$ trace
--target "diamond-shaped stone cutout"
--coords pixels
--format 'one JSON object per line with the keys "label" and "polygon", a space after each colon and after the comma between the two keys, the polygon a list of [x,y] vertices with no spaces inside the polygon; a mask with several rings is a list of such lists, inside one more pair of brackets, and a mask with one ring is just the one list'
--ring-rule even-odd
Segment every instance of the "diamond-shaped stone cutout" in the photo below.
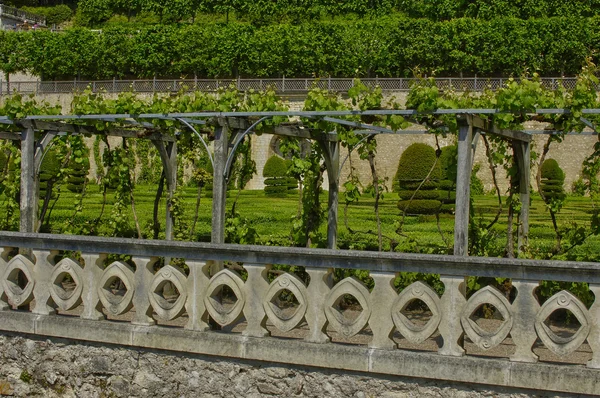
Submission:
{"label": "diamond-shaped stone cutout", "polygon": [[214,305],[219,311],[224,312],[230,312],[235,306],[238,301],[238,299],[235,293],[228,285],[222,285],[213,292],[210,297]]}
{"label": "diamond-shaped stone cutout", "polygon": [[302,280],[295,275],[286,273],[281,275],[272,282],[265,296],[263,307],[269,319],[277,329],[287,332],[295,328],[304,318],[307,308],[307,300],[306,286]]}
{"label": "diamond-shaped stone cutout", "polygon": [[[364,283],[353,277],[349,277],[339,282],[330,292],[325,301],[325,312],[327,319],[334,330],[346,337],[350,337],[355,335],[361,331],[366,325],[371,314],[370,294]],[[351,303],[355,300],[348,300],[350,295],[357,301],[354,305],[354,310],[349,313],[345,313],[346,308],[340,307],[340,304]]]}
{"label": "diamond-shaped stone cutout", "polygon": [[422,300],[418,298],[407,302],[405,306],[401,309],[400,313],[410,322],[414,325],[415,329],[423,330],[432,319],[432,315],[431,311],[428,305]]}
{"label": "diamond-shaped stone cutout", "polygon": [[74,261],[69,259],[64,259],[55,266],[51,279],[52,283],[50,291],[52,298],[59,308],[65,311],[71,310],[81,304],[81,297],[83,289],[82,276],[82,270],[80,265]]}
{"label": "diamond-shaped stone cutout", "polygon": [[439,298],[436,292],[428,285],[418,280],[406,288],[399,294],[392,306],[392,318],[397,329],[402,335],[406,339],[414,344],[419,344],[429,338],[437,329],[441,320],[441,312],[439,308]]}
{"label": "diamond-shaped stone cutout", "polygon": [[211,280],[207,288],[208,293],[204,299],[205,306],[211,317],[218,323],[223,326],[236,322],[241,316],[243,308],[245,304],[244,283],[239,275],[231,270],[225,269],[216,274]]}
{"label": "diamond-shaped stone cutout", "polygon": [[157,271],[154,277],[149,290],[149,300],[158,318],[165,320],[172,320],[181,315],[184,311],[187,298],[187,278],[183,271],[177,267],[172,265],[168,265]]}
{"label": "diamond-shaped stone cutout", "polygon": [[14,269],[8,276],[8,281],[11,282],[12,291],[16,294],[22,294],[25,289],[29,283],[29,280],[25,274],[21,269]]}
{"label": "diamond-shaped stone cutout", "polygon": [[500,311],[498,311],[496,307],[491,304],[482,304],[472,313],[469,319],[476,323],[481,329],[493,334],[497,333],[501,326],[505,320]]}
{"label": "diamond-shaped stone cutout", "polygon": [[574,314],[569,309],[557,309],[547,317],[544,323],[557,337],[565,339],[570,339],[581,329],[582,325]]}
{"label": "diamond-shaped stone cutout", "polygon": [[33,299],[33,291],[35,283],[30,271],[34,266],[32,262],[21,254],[15,257],[8,263],[3,275],[1,277],[1,287],[6,295],[9,304],[15,307],[20,307],[29,304]]}
{"label": "diamond-shaped stone cutout", "polygon": [[163,307],[168,309],[172,308],[180,296],[180,292],[175,285],[167,281],[164,281],[158,285],[154,291],[158,300],[159,300]]}
{"label": "diamond-shaped stone cutout", "polygon": [[132,307],[132,302],[134,291],[133,281],[134,277],[134,272],[130,266],[122,262],[114,262],[105,270],[100,282],[98,290],[99,297],[103,305],[111,315],[120,315],[129,311]]}
{"label": "diamond-shaped stone cutout", "polygon": [[[571,293],[567,291],[561,291],[550,298],[543,304],[536,317],[535,326],[536,331],[539,337],[542,341],[551,351],[560,356],[565,356],[575,351],[586,339],[590,332],[591,327],[590,324],[589,311],[581,301]],[[575,317],[581,326],[575,332],[575,333],[568,337],[557,335],[545,322],[551,322],[553,313],[557,311],[565,311],[567,310]]]}
{"label": "diamond-shaped stone cutout", "polygon": [[117,276],[112,277],[108,278],[102,287],[106,293],[107,300],[112,304],[117,304],[121,302],[126,295],[128,290],[124,282]]}
{"label": "diamond-shaped stone cutout", "polygon": [[270,300],[270,303],[273,304],[272,308],[279,318],[283,320],[289,320],[294,316],[298,309],[300,305],[297,298],[291,291],[287,289],[282,289],[279,293]]}
{"label": "diamond-shaped stone cutout", "polygon": [[[512,312],[512,307],[500,290],[492,286],[487,286],[474,294],[467,302],[463,310],[461,318],[461,323],[466,334],[479,348],[487,350],[497,346],[505,340],[512,328],[513,321]],[[501,315],[503,320],[495,325],[486,322],[484,327],[477,323],[478,315],[478,310],[493,307]]]}
{"label": "diamond-shaped stone cutout", "polygon": [[338,312],[339,316],[345,319],[348,324],[353,322],[361,316],[363,309],[358,300],[351,294],[346,294],[339,297],[333,305],[332,308]]}

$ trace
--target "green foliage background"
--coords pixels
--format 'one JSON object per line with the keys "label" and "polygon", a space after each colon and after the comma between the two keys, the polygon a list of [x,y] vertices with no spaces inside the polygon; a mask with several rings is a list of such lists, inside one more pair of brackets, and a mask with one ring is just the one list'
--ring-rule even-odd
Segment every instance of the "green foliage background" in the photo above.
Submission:
{"label": "green foliage background", "polygon": [[212,78],[251,77],[342,77],[355,76],[412,77],[416,66],[421,72],[448,75],[517,75],[537,71],[543,75],[577,74],[587,57],[600,49],[600,17],[559,17],[524,20],[510,17],[487,20],[464,18],[438,22],[427,19],[414,19],[398,16],[373,19],[343,20],[318,20],[299,24],[289,23],[259,26],[241,22],[176,25],[106,26],[100,31],[74,27],[57,34],[49,31],[0,32],[0,70],[9,73],[27,71],[48,79],[71,79],[75,77],[91,79],[173,77],[203,77]]}

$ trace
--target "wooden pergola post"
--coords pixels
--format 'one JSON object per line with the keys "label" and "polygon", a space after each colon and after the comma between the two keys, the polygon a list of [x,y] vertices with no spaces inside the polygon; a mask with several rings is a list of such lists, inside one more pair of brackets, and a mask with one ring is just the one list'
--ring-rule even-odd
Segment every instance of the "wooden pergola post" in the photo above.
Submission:
{"label": "wooden pergola post", "polygon": [[469,208],[470,206],[470,183],[473,161],[473,128],[470,116],[466,116],[466,119],[459,119],[458,152],[456,195],[454,238],[454,255],[461,256],[468,256],[468,251]]}
{"label": "wooden pergola post", "polygon": [[211,230],[211,243],[215,243],[220,244],[225,242],[226,199],[227,189],[227,185],[225,177],[225,169],[229,151],[229,127],[225,118],[218,118],[218,124],[215,129],[214,152],[213,183],[212,227]]}
{"label": "wooden pergola post", "polygon": [[518,141],[514,143],[515,147],[515,152],[519,173],[519,183],[521,207],[520,218],[520,225],[518,231],[518,244],[517,253],[520,253],[528,244],[529,222],[530,198],[530,161],[531,157],[530,152],[530,142],[524,141]]}
{"label": "wooden pergola post", "polygon": [[177,146],[176,141],[171,141],[166,143],[162,140],[154,140],[152,141],[158,150],[160,155],[164,171],[167,185],[167,193],[165,233],[165,240],[173,240],[173,222],[172,209],[171,211],[173,197],[176,189],[177,181]]}
{"label": "wooden pergola post", "polygon": [[327,236],[327,247],[330,249],[337,249],[337,227],[338,209],[339,187],[339,174],[340,146],[339,141],[335,141],[330,141],[324,144],[327,148],[325,156],[325,163],[327,168],[329,189],[328,194],[328,213]]}
{"label": "wooden pergola post", "polygon": [[24,232],[31,233],[36,232],[37,220],[37,180],[35,170],[35,132],[32,126],[23,130],[21,136],[21,169],[20,192],[20,232]]}

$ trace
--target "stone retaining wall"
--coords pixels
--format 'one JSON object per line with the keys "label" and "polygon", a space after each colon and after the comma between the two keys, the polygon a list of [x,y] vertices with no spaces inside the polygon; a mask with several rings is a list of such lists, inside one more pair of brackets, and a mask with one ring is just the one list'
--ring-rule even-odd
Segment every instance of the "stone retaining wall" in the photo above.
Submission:
{"label": "stone retaining wall", "polygon": [[4,332],[0,332],[0,385],[10,386],[12,396],[21,397],[37,396],[52,397],[309,397],[382,397],[390,398],[411,397],[512,397],[574,397],[574,395],[535,392],[518,389],[495,387],[369,374],[272,364],[135,348],[84,343],[55,338],[47,339]]}

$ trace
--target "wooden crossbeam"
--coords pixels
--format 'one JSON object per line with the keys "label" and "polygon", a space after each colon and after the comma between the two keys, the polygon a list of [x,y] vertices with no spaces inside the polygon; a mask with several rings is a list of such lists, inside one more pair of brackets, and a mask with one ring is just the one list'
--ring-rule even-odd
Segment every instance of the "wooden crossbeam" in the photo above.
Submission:
{"label": "wooden crossbeam", "polygon": [[502,129],[498,128],[488,121],[483,119],[477,115],[473,115],[471,121],[472,119],[472,126],[486,132],[501,136],[508,139],[513,140],[524,142],[531,142],[532,136],[522,131],[514,130]]}
{"label": "wooden crossbeam", "polygon": [[52,122],[37,120],[22,120],[15,123],[22,128],[32,128],[38,131],[44,131],[63,132],[76,134],[95,135],[101,135],[114,136],[128,138],[134,138],[156,140],[171,142],[175,141],[174,137],[158,132],[154,129],[138,129],[110,128],[106,130],[100,130],[93,126],[56,122]]}
{"label": "wooden crossbeam", "polygon": [[21,139],[21,137],[20,133],[8,132],[0,132],[0,139],[12,140],[17,141]]}

